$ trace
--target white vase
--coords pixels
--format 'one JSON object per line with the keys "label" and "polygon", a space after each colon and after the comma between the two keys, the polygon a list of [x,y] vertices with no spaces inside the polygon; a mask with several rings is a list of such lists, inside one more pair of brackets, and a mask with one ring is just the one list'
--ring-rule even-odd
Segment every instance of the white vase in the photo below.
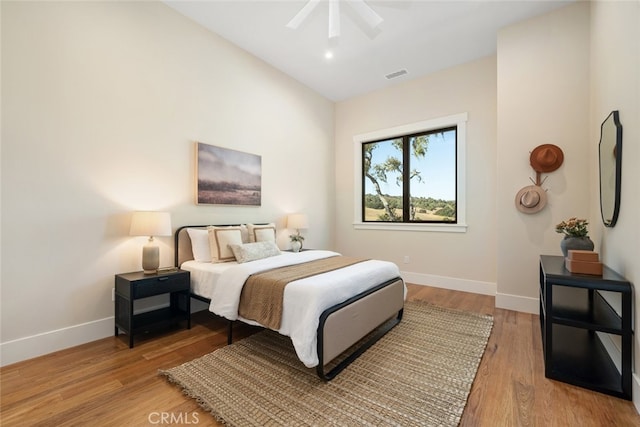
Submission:
{"label": "white vase", "polygon": [[299,241],[292,241],[291,243],[292,251],[295,252],[299,252],[302,246],[302,243]]}

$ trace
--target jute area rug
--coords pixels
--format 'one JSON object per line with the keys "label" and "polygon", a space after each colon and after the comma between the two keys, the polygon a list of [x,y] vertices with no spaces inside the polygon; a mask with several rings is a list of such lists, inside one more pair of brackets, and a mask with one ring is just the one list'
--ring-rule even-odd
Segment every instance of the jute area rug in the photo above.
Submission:
{"label": "jute area rug", "polygon": [[418,302],[406,302],[403,321],[329,383],[320,380],[313,369],[306,368],[297,358],[289,339],[266,330],[192,361],[160,373],[183,388],[184,393],[197,400],[200,405],[222,423],[234,426],[458,426],[493,324],[493,317],[441,308]]}

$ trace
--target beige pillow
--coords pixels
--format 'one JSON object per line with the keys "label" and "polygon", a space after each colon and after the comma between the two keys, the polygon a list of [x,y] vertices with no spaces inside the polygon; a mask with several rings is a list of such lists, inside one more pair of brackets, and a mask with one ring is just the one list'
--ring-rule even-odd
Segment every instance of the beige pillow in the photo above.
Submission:
{"label": "beige pillow", "polygon": [[276,229],[275,224],[271,223],[263,225],[246,224],[249,232],[249,242],[265,242],[263,241],[276,242]]}
{"label": "beige pillow", "polygon": [[226,262],[235,260],[234,255],[229,245],[242,245],[242,237],[240,227],[217,227],[211,226],[207,228],[209,235],[209,243],[211,254],[211,262],[214,263]]}
{"label": "beige pillow", "polygon": [[244,243],[248,243],[250,242],[249,237],[249,233],[248,228],[246,224],[241,224],[240,227],[241,231],[242,241]]}
{"label": "beige pillow", "polygon": [[266,242],[258,242],[239,245],[230,245],[231,250],[232,250],[237,262],[241,263],[253,261],[282,254],[274,242],[264,241]]}

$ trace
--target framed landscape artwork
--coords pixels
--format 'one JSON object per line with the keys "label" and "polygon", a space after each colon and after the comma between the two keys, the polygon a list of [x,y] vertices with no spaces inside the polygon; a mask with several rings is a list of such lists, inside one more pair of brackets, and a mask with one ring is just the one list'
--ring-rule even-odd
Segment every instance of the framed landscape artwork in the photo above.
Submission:
{"label": "framed landscape artwork", "polygon": [[261,156],[196,142],[196,204],[211,204],[261,206]]}

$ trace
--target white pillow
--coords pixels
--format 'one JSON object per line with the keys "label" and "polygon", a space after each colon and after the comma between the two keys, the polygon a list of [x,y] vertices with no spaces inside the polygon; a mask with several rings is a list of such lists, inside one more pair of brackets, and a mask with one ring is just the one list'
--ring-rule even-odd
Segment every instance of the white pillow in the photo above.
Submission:
{"label": "white pillow", "polygon": [[207,227],[211,257],[211,262],[215,263],[233,261],[235,260],[234,254],[228,245],[242,245],[242,237],[240,227],[216,227],[210,226]]}
{"label": "white pillow", "polygon": [[265,241],[274,242],[276,241],[276,229],[275,224],[271,223],[264,225],[246,224],[249,232],[249,242],[261,242]]}
{"label": "white pillow", "polygon": [[195,261],[200,262],[211,262],[212,257],[211,254],[209,242],[209,235],[208,230],[204,229],[186,228],[191,242],[192,253]]}
{"label": "white pillow", "polygon": [[258,242],[239,245],[229,245],[238,263],[243,263],[258,260],[282,254],[274,242],[264,241],[266,242]]}

